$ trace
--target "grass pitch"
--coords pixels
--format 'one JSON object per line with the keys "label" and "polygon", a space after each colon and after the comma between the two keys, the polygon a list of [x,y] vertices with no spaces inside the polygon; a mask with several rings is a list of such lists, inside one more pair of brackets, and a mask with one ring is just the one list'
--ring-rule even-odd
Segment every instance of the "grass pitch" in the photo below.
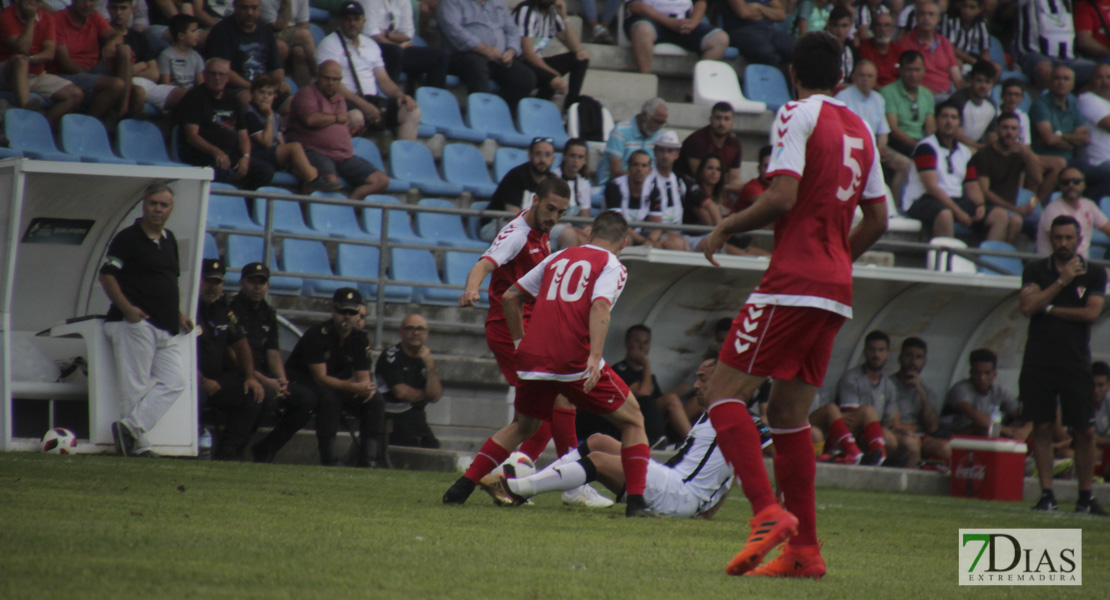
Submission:
{"label": "grass pitch", "polygon": [[[127,460],[109,456],[54,456],[0,453],[0,598],[370,598],[374,599],[563,598],[662,599],[701,598],[939,599],[944,598],[1100,598],[1110,589],[1110,519],[1076,516],[1064,511],[1054,515],[1033,514],[1025,504],[824,489],[818,489],[818,519],[830,573],[820,582],[727,577],[722,569],[746,537],[750,508],[737,489],[714,520],[625,520],[622,507],[598,510],[563,507],[557,494],[538,497],[534,507],[499,509],[479,489],[464,507],[443,506],[439,497],[455,478],[453,474],[203,462],[183,460]],[[958,587],[957,531],[962,528],[1083,528],[1083,587]]]}

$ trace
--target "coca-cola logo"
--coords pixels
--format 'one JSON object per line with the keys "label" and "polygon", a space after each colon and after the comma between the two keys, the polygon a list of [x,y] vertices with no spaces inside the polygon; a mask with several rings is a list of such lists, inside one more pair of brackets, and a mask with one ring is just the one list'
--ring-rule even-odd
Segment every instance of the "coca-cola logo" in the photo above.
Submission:
{"label": "coca-cola logo", "polygon": [[987,467],[983,460],[978,457],[976,452],[968,452],[955,463],[952,473],[954,478],[962,483],[957,489],[962,490],[963,495],[967,497],[977,496],[984,486],[987,473]]}

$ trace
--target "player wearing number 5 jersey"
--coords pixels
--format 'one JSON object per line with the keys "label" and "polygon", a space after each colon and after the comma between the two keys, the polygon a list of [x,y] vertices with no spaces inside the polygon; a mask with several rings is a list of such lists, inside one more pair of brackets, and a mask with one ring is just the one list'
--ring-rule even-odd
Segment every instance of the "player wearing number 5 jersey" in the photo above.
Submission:
{"label": "player wearing number 5 jersey", "polygon": [[[822,31],[805,34],[796,42],[790,71],[800,100],[785,104],[778,112],[771,131],[772,156],[766,173],[772,183],[751,207],[727,217],[706,240],[705,255],[716,266],[713,254],[732,235],[774,223],[775,247],[766,273],[733,323],[708,389],[709,414],[725,458],[731,463],[755,514],[747,543],[728,565],[728,574],[820,578],[827,570],[817,543],[814,482],[816,465],[807,416],[817,389],[823,382],[836,332],[851,315],[853,262],[882,235],[886,228],[885,190],[878,155],[870,128],[844,104],[830,97],[838,79],[839,42]],[[759,435],[745,405],[768,376],[774,379],[765,414],[776,450],[773,467],[786,508],[777,505],[761,456]],[[765,565],[759,566],[767,552],[787,540],[783,554]],[[854,229],[851,224],[857,205],[861,206],[864,218]]]}
{"label": "player wearing number 5 jersey", "polygon": [[[603,416],[620,429],[622,440],[621,460],[628,491],[626,516],[654,515],[647,507],[643,496],[650,453],[639,407],[626,385],[601,358],[610,318],[610,310],[623,289],[628,274],[617,257],[625,245],[629,224],[618,212],[606,211],[594,219],[588,244],[554,253],[509,288],[502,298],[506,322],[513,340],[519,344],[515,359],[518,382],[513,421],[486,441],[467,474],[478,464],[488,465],[483,476],[507,458],[510,451],[534,433],[550,414],[560,393],[578,407]],[[464,474],[444,495],[445,504],[473,490],[472,479]],[[535,298],[531,323],[526,333],[523,323],[524,298]]]}

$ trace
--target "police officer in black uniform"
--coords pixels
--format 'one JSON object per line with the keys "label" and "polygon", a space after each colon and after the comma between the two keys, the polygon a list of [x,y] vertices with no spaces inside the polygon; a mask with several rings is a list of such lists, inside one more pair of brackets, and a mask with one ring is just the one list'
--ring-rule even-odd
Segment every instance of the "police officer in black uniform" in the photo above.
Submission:
{"label": "police officer in black uniform", "polygon": [[[197,359],[200,388],[202,419],[208,410],[224,413],[224,427],[217,435],[213,458],[220,460],[236,460],[240,458],[254,428],[264,400],[264,390],[256,378],[250,345],[223,295],[226,268],[222,261],[215,259],[204,259],[197,316],[200,333],[197,339]],[[234,351],[234,357],[229,355],[229,349]]]}
{"label": "police officer in black uniform", "polygon": [[360,308],[363,302],[361,294],[355,288],[341,288],[334,293],[330,319],[307,329],[286,361],[286,372],[291,382],[302,384],[314,397],[317,409],[317,435],[321,464],[328,466],[337,464],[335,439],[342,416],[341,411],[346,410],[360,419],[360,433],[357,443],[356,466],[366,467],[372,466],[371,457],[378,455],[380,448],[384,448],[382,433],[384,426],[384,405],[370,376],[371,356],[367,334],[356,327]]}

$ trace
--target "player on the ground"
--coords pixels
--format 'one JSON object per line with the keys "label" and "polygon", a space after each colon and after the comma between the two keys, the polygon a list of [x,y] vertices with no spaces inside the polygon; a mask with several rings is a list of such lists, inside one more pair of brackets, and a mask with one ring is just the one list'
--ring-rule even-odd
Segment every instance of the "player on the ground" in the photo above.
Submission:
{"label": "player on the ground", "polygon": [[[661,516],[711,518],[718,510],[732,487],[733,471],[717,448],[715,431],[704,412],[692,428],[678,452],[665,464],[649,461],[644,497],[649,507]],[[626,481],[620,460],[620,442],[611,436],[598,433],[589,437],[585,442],[538,473],[519,479],[500,477],[486,489],[498,504],[515,506],[524,503],[528,498],[542,493],[569,489],[597,480],[617,496],[623,493]],[[709,358],[700,365],[694,386],[696,401],[704,407],[706,386],[717,363],[717,358]],[[764,447],[771,444],[769,432],[758,418],[753,416],[761,432],[761,441]]]}
{"label": "player on the ground", "polygon": [[[885,188],[872,132],[859,117],[830,95],[838,82],[840,44],[825,32],[810,32],[796,41],[790,73],[800,100],[785,104],[778,112],[771,132],[772,154],[767,173],[772,185],[752,206],[725,219],[706,239],[704,255],[716,266],[714,253],[733,235],[775,223],[775,249],[766,273],[733,323],[707,392],[709,412],[724,457],[731,463],[755,514],[747,543],[727,566],[727,573],[740,576],[756,568],[771,549],[788,540],[784,552],[752,575],[820,578],[827,570],[817,542],[815,522],[815,457],[807,416],[818,387],[823,383],[836,332],[851,315],[853,262],[886,231]],[[768,376],[774,379],[765,415],[776,450],[774,465],[777,484],[785,499],[785,509],[777,503],[762,460],[758,433],[749,416],[746,403]],[[864,218],[854,229],[851,224],[858,203]]]}
{"label": "player on the ground", "polygon": [[[479,289],[486,277],[492,274],[489,292],[490,306],[486,320],[486,339],[500,370],[510,386],[515,389],[518,379],[514,365],[515,348],[507,327],[502,306],[502,295],[514,283],[550,255],[549,233],[569,207],[571,191],[564,179],[550,177],[540,182],[529,206],[501,229],[488,250],[480,257],[468,275],[465,289],[458,299],[461,307],[474,306],[480,297]],[[535,462],[554,436],[557,454],[563,455],[577,444],[575,424],[576,410],[564,399],[560,398],[551,416],[547,417],[539,430],[521,445],[521,450]],[[566,503],[597,507],[610,507],[613,503],[589,486],[563,494]],[[533,303],[528,301],[524,308],[524,322],[527,329]]]}
{"label": "player on the ground", "polygon": [[[605,211],[594,220],[588,245],[566,249],[550,256],[505,291],[502,300],[509,332],[517,348],[515,360],[518,379],[514,420],[487,440],[466,472],[443,496],[444,503],[461,505],[472,492],[477,482],[500,464],[551,415],[556,397],[561,394],[577,406],[606,417],[620,429],[622,441],[621,459],[628,487],[626,516],[655,516],[645,504],[643,495],[650,452],[638,404],[624,383],[601,358],[610,318],[610,311],[623,289],[628,273],[617,257],[626,244],[628,222],[617,212]],[[532,320],[526,335],[523,322],[524,297],[536,298]]]}

